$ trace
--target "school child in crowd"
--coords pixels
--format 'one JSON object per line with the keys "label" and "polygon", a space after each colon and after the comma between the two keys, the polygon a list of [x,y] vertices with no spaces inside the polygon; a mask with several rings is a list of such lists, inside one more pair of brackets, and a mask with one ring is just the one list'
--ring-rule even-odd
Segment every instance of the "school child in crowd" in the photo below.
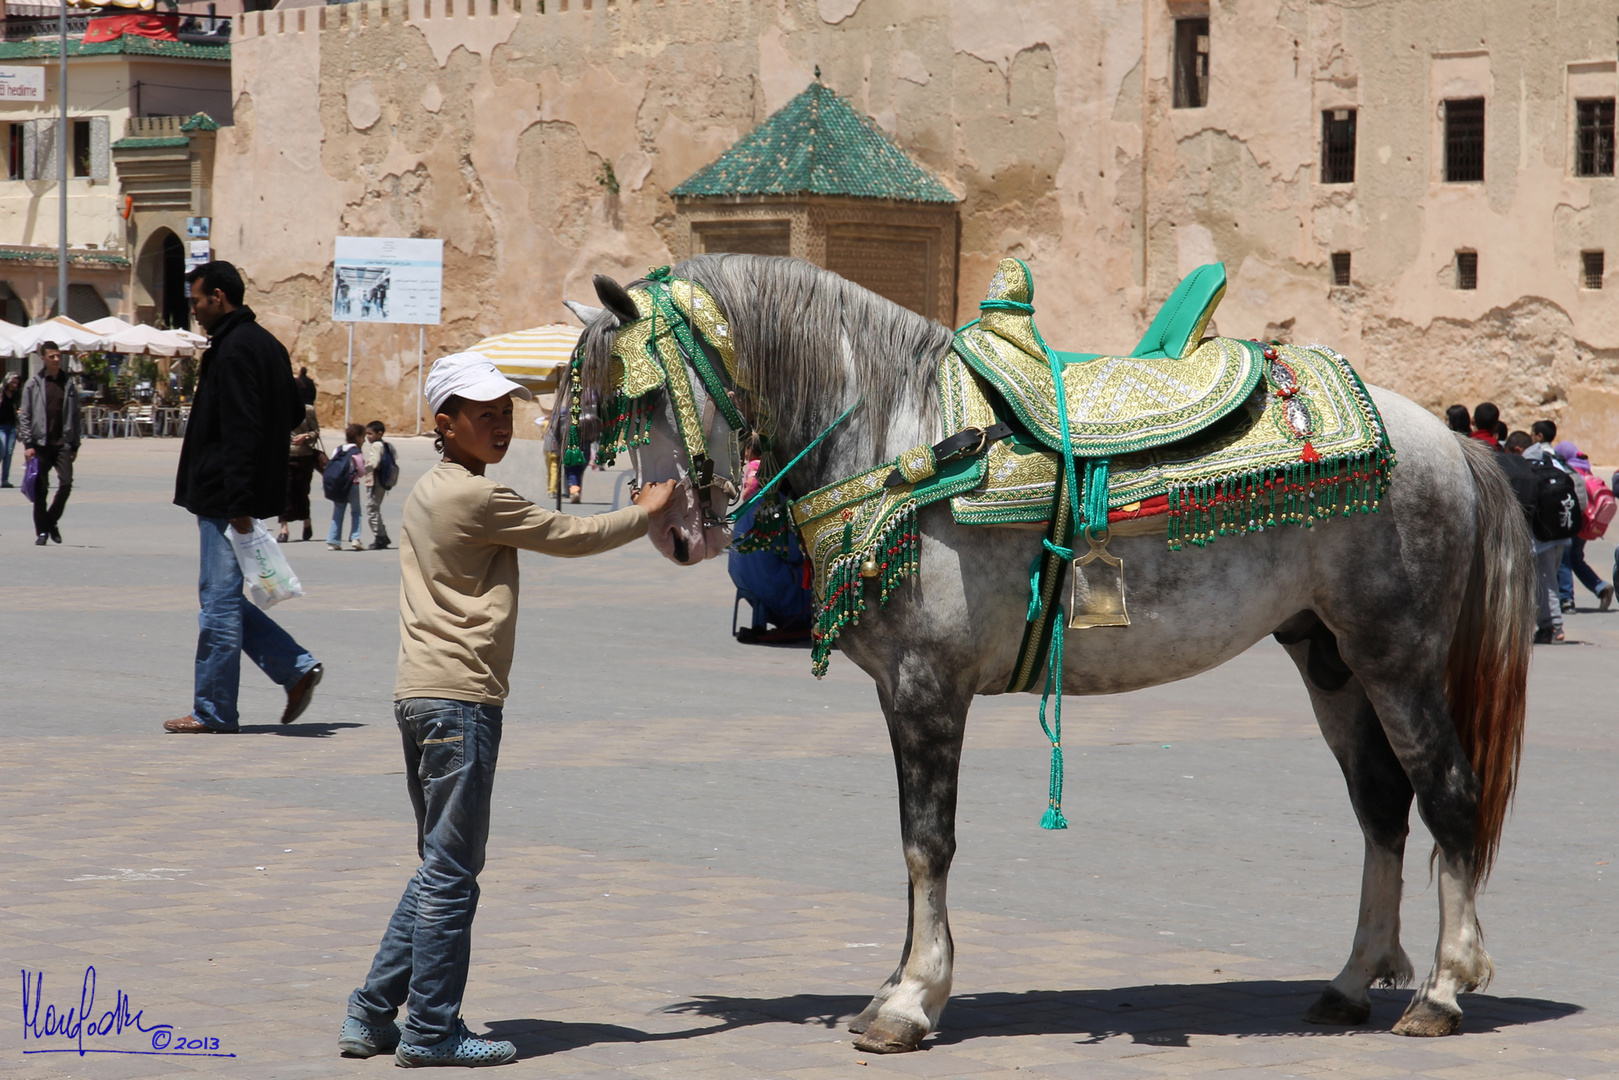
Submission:
{"label": "school child in crowd", "polygon": [[1497,450],[1502,450],[1502,437],[1496,432],[1501,423],[1498,408],[1494,403],[1486,402],[1478,405],[1474,410],[1472,416],[1473,431],[1470,436]]}
{"label": "school child in crowd", "polygon": [[324,494],[333,504],[332,520],[329,529],[327,543],[330,550],[341,550],[342,524],[345,510],[349,511],[351,522],[349,541],[352,550],[363,550],[360,539],[361,489],[366,470],[361,443],[366,435],[364,425],[353,423],[346,428],[345,441],[332,455],[323,477]]}
{"label": "school child in crowd", "polygon": [[[502,1065],[517,1056],[512,1042],[473,1037],[459,1014],[470,962],[470,930],[479,899],[477,877],[484,864],[492,789],[516,631],[519,583],[518,548],[571,558],[607,551],[647,534],[649,517],[667,506],[674,482],[644,486],[632,506],[592,517],[575,517],[538,507],[484,474],[507,453],[513,430],[513,395],[532,400],[529,390],[505,378],[485,355],[467,352],[441,358],[428,374],[426,389],[444,458],[414,486],[402,514],[400,642],[394,713],[403,737],[407,787],[418,826],[420,865],[407,885],[363,985],[353,992],[339,1039],[341,1053],[362,1058],[392,1051],[400,1067]],[[402,1004],[409,1013],[403,1029],[394,1021]]]}
{"label": "school child in crowd", "polygon": [[1573,475],[1577,493],[1584,496],[1581,507],[1585,523],[1584,528],[1572,538],[1569,548],[1565,552],[1559,575],[1559,587],[1562,609],[1566,613],[1575,610],[1573,585],[1576,578],[1598,598],[1599,610],[1606,612],[1611,607],[1614,597],[1614,584],[1603,581],[1585,559],[1584,554],[1587,541],[1601,538],[1613,516],[1613,493],[1592,472],[1588,458],[1572,441],[1565,440],[1554,443],[1553,451]]}
{"label": "school child in crowd", "polygon": [[381,512],[381,505],[387,493],[398,482],[399,470],[395,448],[384,440],[385,426],[380,420],[374,420],[366,425],[363,452],[365,471],[363,481],[366,497],[365,503],[368,526],[373,534],[372,550],[384,550],[390,546],[390,539]]}
{"label": "school child in crowd", "polygon": [[1470,436],[1472,429],[1472,420],[1471,415],[1465,406],[1458,404],[1449,407],[1446,412],[1446,420],[1450,430],[1464,436]]}

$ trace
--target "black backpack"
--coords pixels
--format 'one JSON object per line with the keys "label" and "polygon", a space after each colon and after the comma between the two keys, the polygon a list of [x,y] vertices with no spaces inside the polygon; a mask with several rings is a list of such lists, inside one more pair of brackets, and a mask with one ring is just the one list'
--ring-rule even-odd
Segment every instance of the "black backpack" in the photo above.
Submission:
{"label": "black backpack", "polygon": [[399,469],[394,449],[390,443],[382,441],[382,449],[378,465],[375,472],[374,480],[385,490],[392,490],[396,485],[399,478]]}
{"label": "black backpack", "polygon": [[330,461],[323,473],[323,490],[326,498],[336,502],[347,501],[355,479],[355,456],[357,452],[354,448],[350,447]]}
{"label": "black backpack", "polygon": [[1529,459],[1507,452],[1498,459],[1528,519],[1534,538],[1540,542],[1568,539],[1576,535],[1584,523],[1574,486],[1575,480],[1569,473],[1544,460]]}

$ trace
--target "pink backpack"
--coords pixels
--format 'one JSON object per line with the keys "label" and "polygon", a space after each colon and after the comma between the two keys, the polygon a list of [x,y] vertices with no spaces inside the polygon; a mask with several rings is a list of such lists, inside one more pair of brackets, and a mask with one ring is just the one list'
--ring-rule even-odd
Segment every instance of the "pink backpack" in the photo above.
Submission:
{"label": "pink backpack", "polygon": [[1593,473],[1585,473],[1582,478],[1585,484],[1588,500],[1585,517],[1585,525],[1577,535],[1583,540],[1589,541],[1601,538],[1619,510],[1619,502],[1606,484]]}

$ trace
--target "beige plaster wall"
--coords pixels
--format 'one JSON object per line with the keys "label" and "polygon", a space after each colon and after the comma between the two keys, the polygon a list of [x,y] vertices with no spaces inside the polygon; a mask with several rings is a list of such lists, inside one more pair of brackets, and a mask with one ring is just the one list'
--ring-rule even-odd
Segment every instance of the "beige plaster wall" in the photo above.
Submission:
{"label": "beige plaster wall", "polygon": [[[446,241],[445,323],[427,330],[429,358],[493,333],[563,318],[562,297],[589,299],[591,273],[630,277],[671,258],[674,186],[803,88],[818,64],[825,82],[879,122],[963,197],[958,312],[968,317],[999,257],[1018,254],[1035,269],[1040,324],[1053,342],[1090,351],[1128,348],[1179,276],[1202,260],[1224,259],[1233,284],[1217,320],[1222,333],[1333,343],[1369,376],[1434,407],[1495,398],[1516,426],[1551,415],[1600,456],[1619,459],[1619,304],[1576,286],[1579,251],[1619,235],[1614,181],[1571,177],[1570,88],[1612,84],[1613,21],[1600,7],[1545,0],[1452,0],[1350,7],[1304,2],[1109,0],[1022,0],[1013,6],[931,0],[594,0],[551,0],[542,15],[535,0],[374,0],[361,4],[248,14],[234,48],[235,127],[221,132],[216,168],[215,250],[248,272],[254,305],[322,385],[329,417],[340,415],[346,331],[328,320],[332,239],[339,234],[443,237]],[[355,416],[413,426],[417,329],[361,326],[356,331]],[[1435,101],[1473,87],[1489,100],[1485,185],[1441,183]],[[1173,15],[1205,12],[1212,18],[1212,93],[1205,109],[1168,108]],[[1357,183],[1319,184],[1320,109],[1360,108]],[[1479,251],[1480,289],[1452,289],[1452,253],[1461,246]],[[1334,249],[1353,252],[1355,287],[1331,289],[1328,257]]]}

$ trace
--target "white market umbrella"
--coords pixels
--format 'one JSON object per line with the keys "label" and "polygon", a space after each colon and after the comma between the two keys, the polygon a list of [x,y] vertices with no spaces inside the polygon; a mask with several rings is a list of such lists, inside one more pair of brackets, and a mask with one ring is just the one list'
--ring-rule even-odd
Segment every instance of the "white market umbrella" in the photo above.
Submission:
{"label": "white market umbrella", "polygon": [[21,326],[0,320],[0,358],[11,358],[27,354],[17,352],[15,345],[15,339],[25,328]]}
{"label": "white market umbrella", "polygon": [[111,335],[108,340],[108,348],[113,351],[131,354],[141,354],[164,357],[185,356],[194,355],[197,346],[174,333],[141,324]]}
{"label": "white market umbrella", "polygon": [[111,336],[134,328],[135,324],[130,323],[116,316],[109,316],[89,321],[83,324],[86,328],[98,333]]}
{"label": "white market umbrella", "polygon": [[76,352],[101,351],[108,347],[106,335],[100,334],[73,320],[62,316],[56,317],[24,328],[12,338],[12,345],[17,351],[17,355],[26,355],[38,351],[41,342],[53,341],[66,351]]}

